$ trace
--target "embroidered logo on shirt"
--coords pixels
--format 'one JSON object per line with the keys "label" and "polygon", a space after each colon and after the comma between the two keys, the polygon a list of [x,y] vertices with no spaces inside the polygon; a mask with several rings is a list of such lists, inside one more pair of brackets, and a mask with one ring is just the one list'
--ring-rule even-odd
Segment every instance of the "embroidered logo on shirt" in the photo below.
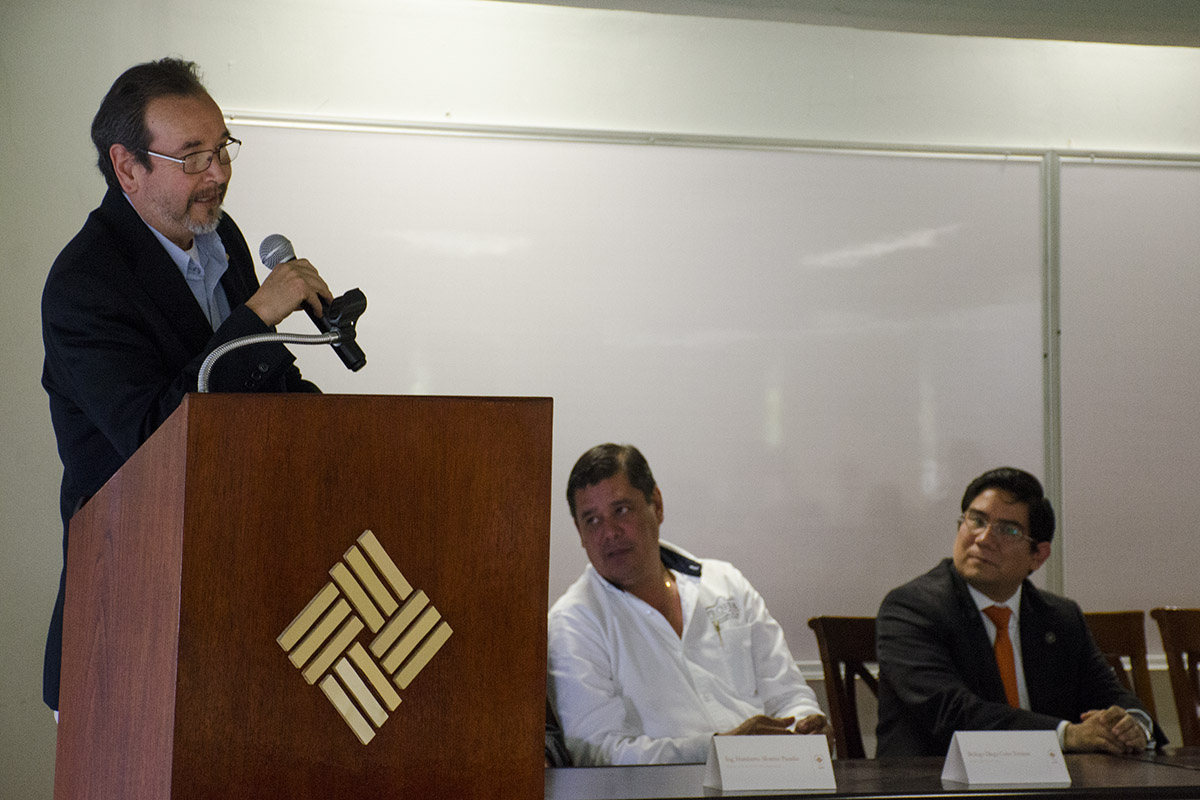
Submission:
{"label": "embroidered logo on shirt", "polygon": [[718,602],[711,606],[707,606],[705,610],[714,626],[719,630],[721,625],[731,621],[736,622],[740,617],[740,609],[735,601],[730,598],[721,598]]}

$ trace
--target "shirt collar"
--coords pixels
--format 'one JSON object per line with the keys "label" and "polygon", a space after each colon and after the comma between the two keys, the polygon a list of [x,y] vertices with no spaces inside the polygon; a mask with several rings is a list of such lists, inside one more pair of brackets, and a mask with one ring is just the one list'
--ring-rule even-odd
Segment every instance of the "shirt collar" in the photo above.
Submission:
{"label": "shirt collar", "polygon": [[981,613],[985,608],[995,605],[1007,606],[1012,612],[1013,619],[1019,619],[1020,602],[1023,590],[1023,585],[1019,586],[1016,592],[1003,603],[998,603],[987,596],[968,583],[967,586],[972,598]]}
{"label": "shirt collar", "polygon": [[702,565],[683,550],[668,543],[660,542],[660,557],[664,565],[677,572],[694,577],[701,577]]}
{"label": "shirt collar", "polygon": [[[206,256],[211,257],[219,255],[219,261],[225,261],[225,253],[218,234],[214,231],[206,234],[194,234],[193,251],[185,251],[143,219],[143,222],[161,244],[176,265],[186,278],[191,252],[195,252],[195,261],[203,267],[206,262]],[[132,207],[132,202],[127,194],[123,194]]]}

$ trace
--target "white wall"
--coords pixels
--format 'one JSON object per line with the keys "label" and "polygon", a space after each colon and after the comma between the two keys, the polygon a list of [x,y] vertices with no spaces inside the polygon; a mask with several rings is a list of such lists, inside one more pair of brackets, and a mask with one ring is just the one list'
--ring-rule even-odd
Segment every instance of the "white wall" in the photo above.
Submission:
{"label": "white wall", "polygon": [[[228,110],[440,123],[633,131],[904,145],[1075,149],[1200,154],[1200,51],[1180,49],[941,37],[458,0],[332,0],[150,4],[123,0],[103,4],[48,0],[8,0],[0,8],[0,261],[12,308],[0,353],[3,464],[0,468],[0,707],[0,784],[6,797],[49,798],[52,786],[54,725],[40,702],[41,648],[60,563],[60,528],[57,516],[58,461],[39,378],[41,355],[37,302],[47,267],[103,193],[86,132],[98,102],[116,74],[135,62],[174,53],[201,62],[214,97]],[[301,166],[282,192],[305,192]],[[254,209],[238,208],[239,219],[252,220]],[[229,202],[237,208],[236,181]]]}

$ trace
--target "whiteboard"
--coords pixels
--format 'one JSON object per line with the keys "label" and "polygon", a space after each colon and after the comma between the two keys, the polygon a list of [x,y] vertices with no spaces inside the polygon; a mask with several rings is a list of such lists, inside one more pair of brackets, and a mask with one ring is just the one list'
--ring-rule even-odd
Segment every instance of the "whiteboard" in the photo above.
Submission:
{"label": "whiteboard", "polygon": [[[1097,610],[1144,609],[1161,605],[1200,606],[1193,530],[1200,513],[1196,476],[1200,473],[1200,304],[1200,163],[1064,161],[1061,168],[1061,270],[1063,501],[1066,511],[1064,589],[1085,607]],[[1162,650],[1156,630],[1147,637],[1150,650]]]}
{"label": "whiteboard", "polygon": [[[762,593],[800,661],[819,658],[806,619],[819,614],[873,615],[887,590],[926,570],[951,551],[960,494],[971,477],[1003,463],[1043,472],[1042,259],[1038,161],[987,159],[287,129],[232,124],[234,135],[245,140],[226,204],[253,248],[269,233],[284,233],[320,270],[337,293],[359,286],[369,299],[358,333],[369,362],[361,373],[348,373],[328,348],[296,348],[302,371],[329,392],[549,396],[555,400],[550,601],[558,597],[587,564],[563,496],[571,465],[586,448],[604,441],[634,442],[649,459],[665,498],[663,537],[701,556],[727,559],[739,566]],[[308,333],[308,321],[299,316],[280,328]]]}

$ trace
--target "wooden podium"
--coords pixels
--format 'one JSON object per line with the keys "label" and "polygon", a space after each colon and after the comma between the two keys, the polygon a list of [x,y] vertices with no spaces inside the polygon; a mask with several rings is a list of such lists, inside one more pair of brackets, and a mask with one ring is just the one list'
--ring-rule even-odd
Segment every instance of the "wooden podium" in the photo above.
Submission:
{"label": "wooden podium", "polygon": [[55,800],[234,799],[542,798],[552,403],[549,399],[193,394],[71,521]]}

